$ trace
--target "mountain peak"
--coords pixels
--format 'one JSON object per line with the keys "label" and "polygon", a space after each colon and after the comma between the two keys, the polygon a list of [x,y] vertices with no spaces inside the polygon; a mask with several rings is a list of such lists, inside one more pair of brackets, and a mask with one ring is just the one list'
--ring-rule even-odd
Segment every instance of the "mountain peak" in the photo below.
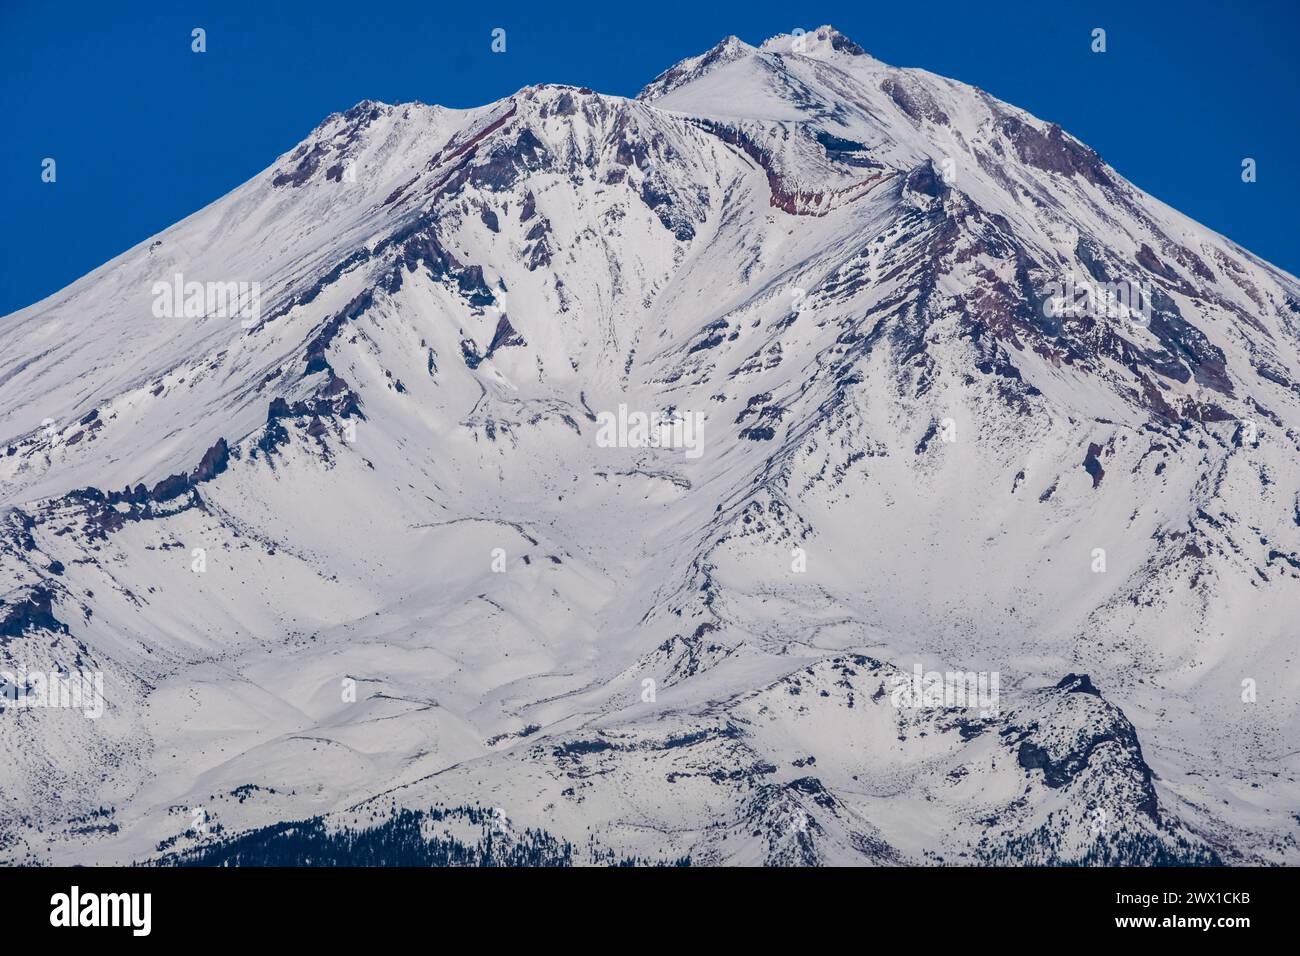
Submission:
{"label": "mountain peak", "polygon": [[797,29],[789,33],[779,34],[764,41],[760,47],[764,51],[787,54],[802,55],[820,59],[827,59],[837,54],[852,56],[867,56],[865,49],[830,25],[823,25],[812,31],[808,32]]}
{"label": "mountain peak", "polygon": [[662,73],[643,89],[637,98],[646,101],[653,100],[683,85],[689,83],[719,66],[729,63],[755,52],[755,48],[733,35],[729,35],[705,53],[684,59]]}
{"label": "mountain peak", "polygon": [[829,25],[824,25],[812,31],[796,28],[790,33],[779,34],[764,41],[758,49],[731,34],[703,54],[686,58],[662,73],[643,89],[637,98],[643,101],[652,101],[690,84],[719,68],[758,52],[782,55],[793,55],[828,61],[840,57],[869,57],[864,48]]}
{"label": "mountain peak", "polygon": [[[1146,195],[1062,130],[960,82],[882,64],[828,25],[750,46],[732,36],[661,75],[639,101],[546,83],[469,110],[364,101],[332,117],[263,173],[47,300],[0,322],[0,670],[96,671],[102,721],[44,708],[4,713],[25,678],[0,680],[0,741],[33,759],[0,760],[0,864],[133,862],[229,844],[166,808],[207,806],[233,839],[329,810],[328,833],[431,806],[476,808],[489,793],[502,832],[549,832],[580,861],[688,859],[696,863],[1003,863],[1300,862],[1288,810],[1300,804],[1230,690],[1252,674],[1285,673],[1296,643],[1288,609],[1300,603],[1300,283]],[[1282,747],[1300,733],[1298,696],[1261,691],[1259,707]],[[1256,798],[1224,802],[1228,775]]]}

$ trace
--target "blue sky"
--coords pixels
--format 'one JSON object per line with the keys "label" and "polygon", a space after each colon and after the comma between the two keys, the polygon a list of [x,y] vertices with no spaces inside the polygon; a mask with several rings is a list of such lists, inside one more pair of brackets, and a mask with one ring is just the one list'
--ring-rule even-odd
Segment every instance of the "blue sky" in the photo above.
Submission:
{"label": "blue sky", "polygon": [[[431,2],[245,2],[0,0],[0,108],[5,119],[0,174],[0,316],[41,299],[135,244],[214,200],[269,165],[328,115],[366,98],[472,106],[496,99],[534,82],[563,82],[629,96],[669,65],[734,33],[752,44],[779,32],[831,23],[886,63],[920,67],[970,83],[1066,128],[1137,185],[1292,273],[1300,273],[1300,122],[1300,2],[1070,3],[1013,0],[795,4],[758,1],[684,4],[595,2],[446,4]],[[190,30],[207,30],[207,53],[190,52]],[[41,162],[48,156],[57,160],[57,182],[41,182]],[[491,53],[491,30],[507,29],[507,53]],[[1091,30],[1107,30],[1107,53],[1091,53]],[[1257,160],[1258,181],[1240,180],[1243,157]]]}

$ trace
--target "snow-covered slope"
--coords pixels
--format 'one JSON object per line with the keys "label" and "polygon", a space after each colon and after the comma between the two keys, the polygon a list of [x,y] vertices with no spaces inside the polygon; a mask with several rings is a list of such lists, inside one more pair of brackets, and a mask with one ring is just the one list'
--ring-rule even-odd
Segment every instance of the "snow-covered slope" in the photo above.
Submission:
{"label": "snow-covered slope", "polygon": [[[632,101],[573,87],[535,86],[476,111],[365,102],[328,120],[258,178],[52,297],[0,321],[0,670],[103,672],[105,713],[7,707],[0,715],[0,854],[10,861],[123,862],[194,850],[276,822],[320,816],[328,828],[379,827],[403,808],[484,807],[503,833],[546,832],[606,858],[718,863],[1297,862],[1295,617],[1300,607],[1300,282],[1142,193],[1063,130],[952,80],[884,65],[827,26],[752,47],[734,38],[665,72]],[[256,316],[159,314],[156,283],[258,283]],[[611,444],[605,421],[621,409],[699,422],[691,448]],[[997,675],[995,705],[899,700],[916,670]],[[1060,291],[1071,286],[1138,291],[1100,309]]]}

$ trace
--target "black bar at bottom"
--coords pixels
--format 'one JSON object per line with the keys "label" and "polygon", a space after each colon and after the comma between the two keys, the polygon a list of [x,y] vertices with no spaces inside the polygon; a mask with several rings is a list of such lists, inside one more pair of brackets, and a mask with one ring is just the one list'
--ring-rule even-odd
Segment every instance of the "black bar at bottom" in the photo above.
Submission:
{"label": "black bar at bottom", "polygon": [[[91,937],[237,944],[278,940],[340,944],[375,931],[447,931],[476,924],[495,939],[516,932],[532,938],[573,927],[587,933],[606,924],[611,932],[678,935],[704,919],[721,938],[773,928],[838,924],[844,931],[894,935],[916,942],[918,932],[988,939],[987,933],[1056,934],[1046,939],[1198,934],[1223,943],[1260,928],[1277,933],[1289,925],[1283,912],[1292,894],[1295,873],[1286,869],[1110,869],[908,868],[865,870],[718,870],[292,869],[0,868],[0,896],[7,937],[28,949],[34,936],[78,934],[83,942]],[[73,924],[116,922],[116,927]]]}

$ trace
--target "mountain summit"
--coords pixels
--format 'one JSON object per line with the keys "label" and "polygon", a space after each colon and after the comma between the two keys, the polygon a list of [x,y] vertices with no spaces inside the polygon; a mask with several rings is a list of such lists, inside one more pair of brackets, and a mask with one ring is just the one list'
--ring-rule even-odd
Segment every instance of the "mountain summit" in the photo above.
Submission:
{"label": "mountain summit", "polygon": [[830,58],[837,54],[852,56],[867,56],[866,52],[863,48],[830,25],[825,25],[811,32],[800,31],[789,34],[780,34],[763,42],[761,48],[766,51],[822,59]]}
{"label": "mountain summit", "polygon": [[[1292,622],[1300,606],[1300,282],[1140,191],[1065,130],[954,80],[883,64],[828,26],[751,46],[733,37],[659,75],[634,100],[543,84],[474,110],[366,101],[333,116],[251,181],[40,303],[0,320],[0,740],[0,853],[13,862],[264,862],[321,851],[309,834],[398,826],[416,812],[439,847],[510,846],[515,861],[753,863],[1296,863],[1299,791],[1285,755],[1298,732]],[[31,675],[99,674],[103,709],[33,705]]]}

